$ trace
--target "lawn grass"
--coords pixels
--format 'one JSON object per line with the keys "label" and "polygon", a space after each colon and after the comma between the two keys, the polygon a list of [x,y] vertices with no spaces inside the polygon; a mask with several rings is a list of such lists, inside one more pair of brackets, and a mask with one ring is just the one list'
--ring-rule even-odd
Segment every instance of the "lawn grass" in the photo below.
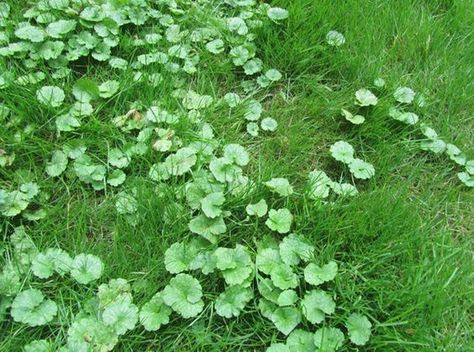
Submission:
{"label": "lawn grass", "polygon": [[[280,123],[277,133],[252,138],[245,134],[243,121],[217,110],[206,115],[221,143],[241,143],[252,153],[247,175],[256,180],[267,180],[272,177],[287,177],[296,188],[303,189],[308,172],[316,168],[324,170],[334,179],[351,179],[348,170],[330,157],[329,146],[339,140],[346,140],[355,147],[357,155],[376,166],[376,178],[358,184],[360,195],[350,199],[338,199],[330,204],[317,203],[298,192],[285,201],[272,196],[266,188],[259,187],[254,195],[231,201],[233,212],[223,244],[245,243],[254,249],[256,240],[269,233],[264,224],[245,220],[245,205],[265,197],[271,206],[288,206],[296,218],[295,231],[312,239],[323,262],[334,258],[341,266],[335,282],[334,292],[341,315],[355,308],[369,316],[374,325],[373,336],[368,345],[362,348],[346,347],[345,351],[474,351],[473,318],[473,193],[456,179],[457,168],[444,156],[433,156],[417,148],[418,134],[415,129],[397,123],[386,115],[387,105],[382,101],[401,85],[409,86],[426,97],[427,105],[420,117],[431,124],[443,138],[456,144],[470,157],[474,156],[472,98],[474,94],[472,59],[474,52],[474,3],[470,1],[372,1],[280,0],[271,3],[287,8],[290,14],[288,22],[279,27],[263,27],[258,34],[258,54],[268,66],[277,68],[285,75],[283,80],[267,91],[266,111]],[[78,132],[58,137],[47,127],[53,116],[35,102],[34,90],[17,86],[0,91],[1,97],[23,121],[16,126],[0,129],[0,143],[16,153],[15,168],[0,168],[0,186],[16,186],[23,180],[35,180],[52,196],[48,202],[49,216],[28,229],[39,249],[56,244],[72,253],[89,252],[102,258],[106,266],[103,282],[110,278],[124,277],[138,289],[134,299],[140,306],[170,281],[163,262],[164,251],[173,243],[193,236],[187,226],[190,216],[175,197],[180,185],[171,183],[157,196],[155,183],[147,178],[148,170],[157,158],[150,153],[138,158],[131,167],[125,189],[138,191],[138,216],[135,225],[116,213],[114,192],[96,192],[70,174],[60,179],[45,178],[44,165],[54,150],[70,140],[81,139],[103,163],[108,149],[122,144],[128,139],[110,123],[112,117],[126,113],[137,100],[149,107],[158,96],[167,99],[173,88],[173,75],[162,71],[164,83],[154,88],[132,82],[132,72],[116,73],[95,65],[92,61],[82,63],[86,76],[98,80],[117,79],[123,88],[118,97],[105,102]],[[260,315],[254,301],[239,318],[228,320],[217,316],[211,304],[196,318],[185,320],[174,315],[169,324],[155,333],[134,330],[121,338],[117,351],[263,351],[269,344],[283,339],[271,322]],[[69,309],[61,312],[57,324],[33,332],[19,324],[1,322],[0,351],[15,351],[33,338],[44,338],[68,328],[61,323],[69,321],[80,300],[94,296],[93,290],[72,285],[61,287],[61,295]],[[240,79],[231,65],[220,65],[210,56],[201,58],[209,65],[197,73],[192,85],[198,93],[218,96],[238,86]],[[381,100],[360,127],[352,126],[340,116],[340,109],[353,105],[354,92],[361,87],[371,87]],[[222,281],[203,275],[200,279],[207,301],[212,302],[222,290]],[[331,48],[324,44],[325,34],[333,28],[345,34],[346,42],[341,48]],[[38,127],[34,134],[19,142],[14,134],[30,123]],[[4,241],[19,221],[0,218]],[[371,83],[378,77],[384,77],[388,88],[377,90]],[[178,125],[176,129],[185,132],[189,127]]]}

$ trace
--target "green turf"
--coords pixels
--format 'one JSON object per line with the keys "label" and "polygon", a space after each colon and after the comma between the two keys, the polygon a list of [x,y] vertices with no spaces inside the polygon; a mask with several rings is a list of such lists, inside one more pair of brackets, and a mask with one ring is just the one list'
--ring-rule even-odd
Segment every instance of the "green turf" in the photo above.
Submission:
{"label": "green turf", "polygon": [[[251,246],[268,231],[263,224],[244,220],[244,209],[248,203],[266,197],[271,205],[287,205],[298,219],[294,230],[311,238],[322,258],[338,260],[342,269],[335,282],[335,292],[341,314],[353,306],[368,315],[374,324],[373,337],[367,346],[360,348],[347,347],[344,351],[474,351],[473,210],[474,194],[455,177],[457,170],[446,157],[433,156],[417,148],[416,141],[420,136],[410,127],[401,126],[385,115],[387,106],[377,105],[360,128],[350,125],[340,115],[340,109],[352,105],[356,89],[372,86],[375,78],[384,77],[388,88],[373,91],[380,97],[388,97],[398,85],[407,85],[426,96],[427,106],[422,116],[445,138],[462,148],[470,157],[474,156],[472,99],[474,92],[472,73],[474,50],[474,1],[428,0],[372,1],[282,0],[271,2],[289,9],[290,17],[282,27],[263,28],[259,33],[258,54],[268,66],[278,68],[285,76],[277,87],[268,91],[267,110],[279,123],[278,133],[253,139],[243,133],[245,126],[242,121],[216,110],[207,116],[222,143],[240,143],[248,148],[252,158],[247,174],[257,180],[286,176],[295,186],[303,186],[308,172],[317,167],[323,169],[334,179],[351,177],[347,169],[330,158],[329,146],[338,140],[346,140],[355,147],[357,155],[376,166],[376,178],[360,184],[360,195],[352,199],[337,200],[332,204],[319,204],[298,194],[285,201],[272,199],[267,189],[259,188],[256,195],[234,201],[231,208],[238,209],[230,219],[225,246],[241,242]],[[44,177],[44,163],[61,143],[81,138],[103,163],[108,150],[126,139],[109,121],[115,116],[126,113],[137,99],[146,107],[157,97],[166,97],[172,91],[172,74],[156,89],[133,83],[130,71],[119,74],[85,63],[75,69],[91,78],[119,80],[123,88],[118,98],[105,102],[79,132],[58,137],[46,126],[54,117],[36,104],[34,92],[24,86],[1,90],[1,99],[14,109],[21,122],[11,128],[0,128],[0,144],[16,152],[15,169],[0,168],[0,186],[16,186],[23,180],[35,180],[50,194],[49,215],[28,230],[40,249],[54,244],[73,252],[86,251],[100,256],[106,264],[105,279],[123,277],[140,286],[135,300],[141,304],[166,285],[170,277],[163,264],[163,252],[174,242],[192,236],[186,226],[190,216],[182,210],[173,184],[157,196],[154,183],[145,176],[157,157],[147,154],[133,162],[125,188],[138,190],[139,210],[137,223],[133,226],[115,211],[113,193],[94,192],[90,187],[67,175],[61,181]],[[240,318],[226,320],[216,315],[212,306],[207,306],[197,319],[184,320],[174,315],[170,323],[156,333],[130,332],[120,340],[117,351],[262,351],[273,341],[282,340],[272,323],[259,315],[252,302]],[[94,296],[91,290],[70,285],[62,288],[62,296],[70,311],[60,311],[58,323],[33,333],[19,324],[1,323],[0,351],[14,351],[33,338],[42,338],[66,329],[61,323],[69,320],[76,309],[76,300]],[[209,54],[209,69],[199,71],[193,84],[201,94],[231,91],[240,82],[230,65],[217,65]],[[336,50],[324,44],[325,34],[333,28],[346,36],[346,44]],[[211,277],[201,277],[208,301],[216,298],[221,282]],[[13,133],[33,123],[37,128],[34,134],[19,142]],[[4,240],[18,222],[1,217],[0,222]]]}

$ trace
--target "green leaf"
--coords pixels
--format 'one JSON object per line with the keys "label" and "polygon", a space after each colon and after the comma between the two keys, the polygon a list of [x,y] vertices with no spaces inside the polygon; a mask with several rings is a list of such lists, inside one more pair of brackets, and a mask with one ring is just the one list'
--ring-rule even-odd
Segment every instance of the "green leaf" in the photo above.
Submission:
{"label": "green leaf", "polygon": [[163,289],[163,299],[166,305],[170,306],[175,311],[180,314],[184,318],[189,318],[197,316],[202,310],[204,306],[204,302],[202,300],[202,289],[198,280],[187,274],[179,274],[171,279],[168,285]]}
{"label": "green leaf", "polygon": [[119,278],[117,279],[111,279],[107,284],[102,284],[98,287],[98,291],[97,296],[99,300],[100,308],[103,308],[109,306],[113,303],[125,299],[131,300],[131,288],[129,283],[125,279]]}
{"label": "green leaf", "polygon": [[358,105],[363,106],[373,106],[377,105],[378,101],[377,97],[369,90],[364,88],[358,90],[355,94]]}
{"label": "green leaf", "polygon": [[87,318],[81,317],[74,321],[68,330],[67,346],[70,351],[111,351],[118,341],[116,333],[108,326],[94,318]]}
{"label": "green leaf", "polygon": [[282,75],[278,70],[274,69],[270,69],[265,72],[265,77],[269,79],[268,80],[275,82],[280,80],[282,77]]}
{"label": "green leaf", "polygon": [[316,286],[329,281],[333,280],[337,274],[338,270],[337,262],[331,261],[321,267],[320,267],[313,263],[308,264],[304,270],[304,275],[306,282],[312,285]]}
{"label": "green leaf", "polygon": [[34,26],[30,25],[30,24],[25,22],[21,22],[18,27],[15,31],[15,36],[21,39],[30,41],[34,43],[38,43],[43,41],[45,37],[44,32],[41,28]]}
{"label": "green leaf", "polygon": [[341,109],[342,114],[345,118],[345,119],[353,124],[357,125],[361,124],[365,122],[365,117],[364,117],[360,115],[354,115],[348,111],[344,109]]}
{"label": "green leaf", "polygon": [[277,300],[277,304],[280,306],[292,306],[297,302],[298,298],[298,297],[297,293],[293,290],[286,290],[281,292]]}
{"label": "green leaf", "polygon": [[195,258],[197,254],[197,249],[185,243],[181,242],[176,242],[171,245],[166,251],[164,261],[166,269],[171,273],[174,274],[180,273],[189,269],[191,263]]}
{"label": "green leaf", "polygon": [[279,210],[271,209],[269,212],[269,216],[265,223],[271,230],[276,231],[281,234],[290,232],[291,224],[293,220],[293,216],[288,209],[284,208]]}
{"label": "green leaf", "polygon": [[284,263],[291,265],[299,265],[300,260],[307,261],[311,260],[313,256],[314,247],[308,243],[306,239],[301,236],[294,234],[290,234],[283,239],[279,246],[280,255]]}
{"label": "green leaf", "polygon": [[244,147],[238,144],[229,144],[224,147],[224,158],[225,158],[240,166],[244,166],[248,164],[249,162],[249,155],[247,151],[246,151]]}
{"label": "green leaf", "polygon": [[253,298],[253,293],[249,288],[245,288],[239,285],[235,285],[227,288],[224,292],[220,294],[215,303],[216,313],[221,316],[226,318],[230,318],[239,316],[241,312],[245,307],[248,302]]}
{"label": "green leaf", "polygon": [[183,100],[183,105],[189,110],[197,110],[204,109],[208,107],[213,103],[213,99],[211,96],[205,95],[201,95],[191,90],[189,90]]}
{"label": "green leaf", "polygon": [[360,159],[351,159],[349,166],[350,170],[354,177],[358,178],[359,179],[368,179],[374,176],[375,174],[375,170],[372,164],[366,162]]}
{"label": "green leaf", "polygon": [[276,21],[284,20],[284,19],[288,18],[288,11],[282,8],[276,7],[272,7],[267,9],[267,15],[271,20]]}
{"label": "green leaf", "polygon": [[316,352],[316,347],[314,343],[314,335],[310,332],[299,329],[295,329],[289,334],[287,339],[286,344],[291,351],[300,352]]}
{"label": "green leaf", "polygon": [[102,273],[103,269],[103,265],[100,259],[94,255],[88,254],[78,254],[74,259],[71,266],[71,275],[75,280],[81,284],[87,284],[95,280],[99,279]]}
{"label": "green leaf", "polygon": [[130,157],[128,156],[119,149],[117,148],[112,148],[114,149],[109,150],[108,157],[108,163],[111,165],[120,169],[128,166],[130,162]]}
{"label": "green leaf", "polygon": [[68,162],[67,156],[64,152],[60,150],[57,150],[53,152],[53,153],[51,161],[47,163],[46,170],[47,174],[52,177],[56,177],[62,174],[66,169]]}
{"label": "green leaf", "polygon": [[216,236],[222,234],[226,232],[227,228],[224,221],[222,217],[217,217],[213,219],[209,218],[202,214],[194,218],[189,222],[188,226],[191,232],[195,233],[202,236],[208,240],[212,243],[216,243],[217,239]]}
{"label": "green leaf", "polygon": [[318,324],[322,322],[325,318],[325,314],[329,315],[334,313],[336,306],[331,296],[325,292],[321,290],[312,290],[305,294],[305,295],[301,302],[301,305],[303,313],[308,320],[309,321],[314,324]]}
{"label": "green leaf", "polygon": [[102,98],[109,98],[113,96],[119,89],[120,85],[118,81],[113,80],[109,80],[105,82],[98,86],[99,92],[99,96]]}
{"label": "green leaf", "polygon": [[51,321],[57,313],[57,306],[52,300],[45,300],[43,295],[38,289],[28,289],[18,294],[13,301],[11,307],[11,314],[14,320],[28,325],[33,327],[44,325]]}
{"label": "green leaf", "polygon": [[253,99],[248,101],[245,105],[245,109],[244,118],[249,121],[257,121],[260,117],[263,111],[263,108],[260,102],[256,100]]}
{"label": "green leaf", "polygon": [[52,345],[49,341],[45,340],[36,340],[31,342],[24,346],[23,351],[26,352],[53,352],[54,350]]}
{"label": "green leaf", "polygon": [[169,317],[172,311],[164,302],[162,292],[159,292],[154,295],[150,301],[145,304],[141,309],[139,317],[140,317],[140,323],[144,326],[145,330],[150,331],[155,331],[161,328],[160,327],[169,323]]}
{"label": "green leaf", "polygon": [[263,119],[262,120],[260,126],[263,131],[268,131],[273,132],[277,130],[278,124],[276,120],[272,118],[268,117]]}
{"label": "green leaf", "polygon": [[339,141],[330,146],[330,150],[331,154],[334,159],[342,162],[346,164],[349,164],[354,158],[354,148],[348,143],[344,141]]}
{"label": "green leaf", "polygon": [[57,38],[57,39],[61,38],[66,34],[70,32],[75,29],[76,25],[76,21],[74,20],[57,20],[59,21],[51,22],[46,28],[46,33],[53,38]]}
{"label": "green leaf", "polygon": [[247,205],[246,210],[247,214],[251,216],[263,217],[267,212],[268,211],[268,207],[266,201],[262,198],[259,202],[252,204]]}
{"label": "green leaf", "polygon": [[76,128],[81,126],[81,124],[79,120],[73,116],[69,114],[65,114],[57,117],[56,118],[55,122],[57,130],[67,132],[72,131]]}
{"label": "green leaf", "polygon": [[292,194],[293,194],[293,188],[290,184],[288,180],[285,178],[273,178],[270,180],[265,182],[264,184],[268,187],[274,192],[278,193],[282,196],[286,197]]}
{"label": "green leaf", "polygon": [[394,93],[393,95],[396,100],[397,101],[404,104],[408,104],[412,103],[415,97],[415,93],[411,88],[405,87],[398,87]]}
{"label": "green leaf", "polygon": [[113,329],[117,335],[121,335],[125,334],[128,330],[132,330],[135,326],[138,320],[138,308],[133,304],[127,295],[124,299],[120,299],[112,303],[106,307],[102,314],[102,319],[105,324]]}
{"label": "green leaf", "polygon": [[279,331],[286,335],[288,335],[301,321],[301,314],[297,308],[291,307],[281,307],[276,309],[273,313],[271,317],[272,322],[273,322]]}
{"label": "green leaf", "polygon": [[270,275],[272,281],[275,286],[283,290],[294,288],[298,287],[298,276],[295,274],[290,266],[282,263],[280,263],[271,270]]}
{"label": "green leaf", "polygon": [[474,176],[470,174],[467,172],[461,172],[457,174],[459,180],[464,183],[467,187],[474,187]]}
{"label": "green leaf", "polygon": [[240,45],[231,49],[229,53],[235,66],[242,66],[251,58],[251,54],[249,50],[244,46]]}
{"label": "green leaf", "polygon": [[326,35],[326,42],[331,46],[337,47],[342,46],[345,42],[345,38],[343,34],[337,31],[333,30],[330,30]]}
{"label": "green leaf", "polygon": [[368,341],[370,337],[372,324],[370,322],[367,317],[356,313],[352,313],[348,318],[345,325],[348,330],[349,337],[352,342],[357,345],[365,345]]}
{"label": "green leaf", "polygon": [[171,175],[180,176],[190,171],[192,167],[196,164],[197,159],[196,152],[193,148],[185,147],[180,149],[174,154],[170,155],[166,158],[164,163],[166,171]]}
{"label": "green leaf", "polygon": [[96,99],[100,96],[100,91],[99,87],[95,81],[88,79],[80,79],[75,82],[72,91],[72,93],[76,99],[81,102],[89,102]]}
{"label": "green leaf", "polygon": [[258,270],[268,275],[269,276],[273,269],[282,263],[279,250],[272,248],[265,248],[258,251],[256,258],[256,266]]}
{"label": "green leaf", "polygon": [[201,204],[201,208],[205,215],[209,218],[213,219],[219,216],[221,216],[222,212],[221,206],[224,204],[225,198],[223,192],[215,192],[217,193],[212,193],[203,198],[200,202]]}
{"label": "green leaf", "polygon": [[447,145],[446,143],[446,153],[452,161],[461,166],[465,165],[467,161],[466,155],[456,146],[452,144],[448,143]]}
{"label": "green leaf", "polygon": [[64,91],[60,88],[56,86],[44,86],[36,92],[36,96],[39,102],[44,105],[51,107],[57,107],[61,106],[65,98]]}
{"label": "green leaf", "polygon": [[211,161],[209,165],[209,169],[216,180],[222,183],[228,182],[230,183],[236,180],[242,173],[242,171],[240,167],[233,164],[233,161],[227,158],[216,158]]}
{"label": "green leaf", "polygon": [[328,197],[329,195],[330,186],[332,182],[331,180],[324,171],[314,170],[309,173],[309,179],[308,183],[309,189],[309,197],[313,199],[322,199]]}
{"label": "green leaf", "polygon": [[318,349],[319,352],[334,352],[338,350],[343,345],[344,341],[344,336],[343,332],[339,329],[335,328],[322,327],[315,332],[314,337],[314,343]]}
{"label": "green leaf", "polygon": [[117,169],[113,171],[108,175],[107,182],[108,184],[114,187],[117,187],[125,182],[126,178],[126,174],[121,170]]}
{"label": "green leaf", "polygon": [[228,248],[218,247],[214,253],[216,260],[216,266],[222,273],[227,284],[230,285],[243,285],[253,272],[251,255],[248,252],[247,248],[241,245],[236,245],[236,248]]}
{"label": "green leaf", "polygon": [[225,43],[220,39],[216,39],[211,41],[206,44],[206,49],[213,54],[218,54],[224,51]]}
{"label": "green leaf", "polygon": [[42,279],[49,278],[55,272],[61,275],[61,276],[70,271],[72,264],[72,260],[68,253],[58,248],[49,248],[44,252],[38,254],[35,258],[32,263],[32,271],[34,275]]}

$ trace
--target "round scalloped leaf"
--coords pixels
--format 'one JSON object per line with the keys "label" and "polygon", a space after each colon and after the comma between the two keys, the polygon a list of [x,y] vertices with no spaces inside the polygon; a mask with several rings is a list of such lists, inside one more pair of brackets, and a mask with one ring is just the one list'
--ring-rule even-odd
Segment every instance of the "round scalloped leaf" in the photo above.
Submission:
{"label": "round scalloped leaf", "polygon": [[56,177],[62,174],[66,169],[68,163],[68,159],[66,154],[62,151],[61,150],[57,150],[53,152],[53,153],[51,161],[48,162],[46,166],[46,171],[48,175],[52,177]]}
{"label": "round scalloped leaf", "polygon": [[265,223],[271,230],[276,231],[281,234],[287,233],[290,231],[292,222],[293,220],[293,216],[289,210],[285,208],[276,210],[272,208],[269,212],[269,216]]}
{"label": "round scalloped leaf", "polygon": [[50,277],[55,272],[61,275],[63,275],[71,270],[72,260],[68,253],[58,248],[50,248],[43,252],[38,254],[35,258],[32,263],[32,271],[34,275],[40,278],[45,279]]}
{"label": "round scalloped leaf", "polygon": [[346,164],[350,163],[354,158],[354,149],[351,144],[348,143],[344,141],[339,141],[330,146],[330,151],[333,158]]}
{"label": "round scalloped leaf", "polygon": [[308,264],[304,270],[304,275],[306,282],[312,285],[316,286],[329,281],[333,280],[337,274],[338,270],[337,262],[331,261],[321,267],[320,267],[313,263]]}
{"label": "round scalloped leaf", "polygon": [[112,328],[94,318],[90,317],[91,318],[79,318],[73,322],[68,331],[67,347],[72,351],[89,351],[93,350],[102,351],[111,351],[117,343],[118,339],[117,335]]}
{"label": "round scalloped leaf", "polygon": [[45,300],[43,295],[38,289],[29,289],[19,293],[12,302],[11,309],[11,315],[15,321],[23,323],[33,327],[44,325],[53,320],[54,317],[57,313],[57,304],[50,300]]}
{"label": "round scalloped leaf", "polygon": [[209,218],[202,214],[194,218],[189,222],[188,226],[191,232],[195,233],[202,236],[208,240],[212,243],[216,243],[217,239],[216,235],[222,234],[226,232],[227,228],[224,221],[222,217],[217,217],[213,219]]}
{"label": "round scalloped leaf", "polygon": [[216,39],[211,41],[206,44],[206,49],[213,54],[218,54],[224,51],[225,44],[223,40],[219,39]]}
{"label": "round scalloped leaf", "polygon": [[318,324],[322,322],[325,318],[325,314],[329,315],[334,313],[336,305],[331,296],[325,292],[321,290],[312,290],[305,294],[305,295],[301,302],[301,305],[303,313],[308,320],[309,321],[314,324]]}
{"label": "round scalloped leaf", "polygon": [[44,105],[51,107],[57,107],[61,106],[65,98],[64,91],[60,88],[56,86],[44,86],[36,91],[36,96],[39,102]]}
{"label": "round scalloped leaf", "polygon": [[341,109],[341,112],[345,119],[353,124],[357,125],[361,124],[365,122],[365,117],[361,115],[354,115],[350,112],[344,109]]}
{"label": "round scalloped leaf", "polygon": [[290,266],[282,263],[280,263],[271,270],[270,275],[272,281],[275,286],[283,290],[286,290],[292,288],[296,288],[298,285],[298,276],[295,274]]}
{"label": "round scalloped leaf", "polygon": [[370,338],[372,325],[366,316],[356,313],[352,313],[348,318],[345,325],[348,330],[349,337],[352,342],[357,345],[365,345]]}
{"label": "round scalloped leaf", "polygon": [[330,45],[336,47],[342,46],[345,42],[345,38],[343,34],[337,31],[333,30],[330,30],[326,35],[326,42]]}
{"label": "round scalloped leaf", "polygon": [[415,93],[411,88],[405,87],[398,87],[394,93],[393,95],[396,100],[397,101],[401,103],[408,104],[412,103],[415,97]]}
{"label": "round scalloped leaf", "polygon": [[316,352],[316,347],[314,343],[314,335],[308,331],[300,329],[295,329],[289,334],[287,339],[286,344],[291,351],[300,352]]}
{"label": "round scalloped leaf", "polygon": [[170,306],[170,307],[184,318],[189,318],[197,316],[202,310],[204,306],[204,302],[202,300],[202,288],[198,280],[187,274],[179,274],[171,279],[168,285],[163,289],[163,299],[166,305]]}
{"label": "round scalloped leaf", "polygon": [[319,352],[334,352],[338,350],[343,345],[345,338],[343,333],[339,328],[334,328],[322,327],[315,332],[314,337],[314,343],[318,349]]}
{"label": "round scalloped leaf", "polygon": [[375,170],[372,164],[356,158],[356,159],[351,160],[350,164],[349,165],[350,170],[354,177],[358,178],[359,179],[369,179],[375,175]]}
{"label": "round scalloped leaf", "polygon": [[293,188],[289,182],[288,179],[284,178],[273,178],[270,180],[263,183],[268,187],[274,192],[278,193],[282,196],[286,197],[292,194],[293,194]]}
{"label": "round scalloped leaf", "polygon": [[278,128],[278,124],[276,120],[270,117],[263,118],[260,124],[261,129],[264,131],[274,132]]}
{"label": "round scalloped leaf", "polygon": [[296,327],[301,321],[301,315],[300,311],[296,308],[292,307],[280,307],[275,310],[271,316],[271,319],[279,331],[286,335],[287,335],[296,328]]}
{"label": "round scalloped leaf", "polygon": [[33,26],[26,22],[21,22],[18,27],[15,31],[15,36],[21,39],[30,41],[34,43],[39,43],[43,41],[44,41],[45,35],[44,31],[40,28],[35,26]]}
{"label": "round scalloped leaf", "polygon": [[464,153],[456,146],[452,144],[448,143],[447,145],[446,143],[446,153],[449,157],[450,159],[456,163],[461,166],[465,166],[467,159]]}
{"label": "round scalloped leaf", "polygon": [[250,158],[248,153],[244,147],[238,144],[229,144],[224,147],[224,158],[230,160],[236,164],[240,166],[246,166],[249,162]]}
{"label": "round scalloped leaf", "polygon": [[369,90],[365,88],[363,88],[358,90],[355,94],[356,100],[358,105],[363,106],[373,106],[377,105],[378,101],[377,97]]}
{"label": "round scalloped leaf", "polygon": [[303,237],[295,234],[290,234],[283,239],[279,245],[279,249],[280,255],[282,259],[285,264],[295,266],[299,264],[300,260],[307,261],[311,260],[313,256],[314,247],[307,242]]}
{"label": "round scalloped leaf", "polygon": [[222,293],[219,296],[216,300],[215,305],[216,313],[221,316],[226,318],[230,318],[239,316],[241,312],[245,307],[248,302],[253,298],[253,293],[249,288],[245,288],[239,285],[235,285],[230,287],[229,287]]}
{"label": "round scalloped leaf", "polygon": [[48,340],[34,340],[23,347],[23,351],[26,352],[52,352],[54,351],[53,346]]}
{"label": "round scalloped leaf", "polygon": [[221,215],[222,211],[221,207],[224,203],[225,199],[223,192],[215,192],[217,193],[212,193],[208,195],[200,200],[201,208],[205,215],[209,218],[213,219]]}
{"label": "round scalloped leaf", "polygon": [[256,258],[256,266],[258,270],[268,275],[272,272],[273,269],[282,263],[279,250],[274,248],[266,248],[258,251]]}
{"label": "round scalloped leaf", "polygon": [[263,217],[267,212],[268,211],[268,207],[266,202],[265,199],[261,199],[259,202],[252,204],[247,205],[246,210],[247,214],[251,216]]}
{"label": "round scalloped leaf", "polygon": [[155,331],[161,328],[160,327],[169,323],[169,317],[172,311],[163,301],[162,292],[158,292],[158,293],[154,295],[150,301],[144,304],[140,311],[140,323],[144,326],[145,330],[150,331]]}
{"label": "round scalloped leaf", "polygon": [[177,242],[174,243],[166,250],[164,260],[165,266],[169,273],[176,274],[188,270],[191,263],[195,258],[197,254],[196,250],[190,246],[184,243]]}
{"label": "round scalloped leaf", "polygon": [[102,273],[103,269],[103,265],[100,259],[96,256],[89,254],[78,254],[74,259],[71,266],[71,275],[75,280],[81,284],[87,284],[95,280],[99,279]]}
{"label": "round scalloped leaf", "polygon": [[102,314],[102,319],[105,324],[113,329],[117,335],[121,335],[125,334],[128,330],[132,330],[135,326],[138,320],[138,309],[135,305],[131,303],[129,296],[125,296],[123,299],[119,299],[107,306],[104,310]]}
{"label": "round scalloped leaf", "polygon": [[474,187],[474,176],[470,174],[467,172],[461,172],[457,174],[459,180],[464,183],[467,187]]}
{"label": "round scalloped leaf", "polygon": [[278,81],[282,78],[282,74],[278,70],[274,69],[270,69],[265,72],[265,77],[270,81],[274,82]]}
{"label": "round scalloped leaf", "polygon": [[272,7],[267,10],[267,15],[271,20],[276,21],[284,20],[284,19],[288,18],[288,11],[282,8],[276,7]]}
{"label": "round scalloped leaf", "polygon": [[290,290],[285,290],[280,293],[277,300],[277,304],[282,307],[285,306],[292,306],[297,302],[298,298],[298,297],[297,293],[293,290],[289,289]]}

